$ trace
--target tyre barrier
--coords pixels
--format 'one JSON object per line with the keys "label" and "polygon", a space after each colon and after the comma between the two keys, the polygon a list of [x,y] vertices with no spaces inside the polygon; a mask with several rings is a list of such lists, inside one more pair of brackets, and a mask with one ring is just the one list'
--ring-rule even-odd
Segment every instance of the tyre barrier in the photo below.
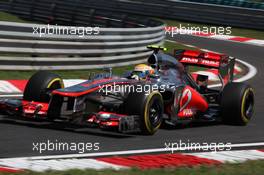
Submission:
{"label": "tyre barrier", "polygon": [[264,29],[264,9],[257,9],[216,4],[205,3],[193,2],[178,0],[153,0],[149,1],[143,0],[106,0],[91,0],[87,1],[83,0],[79,0],[80,3],[93,8],[107,11],[113,9],[117,12],[124,13],[132,15],[138,15],[149,16],[167,19],[187,21],[210,24],[225,26],[238,27],[255,29],[262,30]]}

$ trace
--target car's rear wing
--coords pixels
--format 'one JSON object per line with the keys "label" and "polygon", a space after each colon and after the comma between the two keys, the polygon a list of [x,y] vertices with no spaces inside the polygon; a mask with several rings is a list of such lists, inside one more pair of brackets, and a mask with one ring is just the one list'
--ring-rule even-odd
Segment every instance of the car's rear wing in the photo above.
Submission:
{"label": "car's rear wing", "polygon": [[221,54],[210,52],[205,52],[189,50],[175,50],[174,53],[175,58],[179,61],[185,66],[193,65],[194,66],[209,68],[217,69],[219,73],[223,79],[226,84],[227,82],[228,81],[232,81],[233,79],[234,68],[235,62],[235,58]]}

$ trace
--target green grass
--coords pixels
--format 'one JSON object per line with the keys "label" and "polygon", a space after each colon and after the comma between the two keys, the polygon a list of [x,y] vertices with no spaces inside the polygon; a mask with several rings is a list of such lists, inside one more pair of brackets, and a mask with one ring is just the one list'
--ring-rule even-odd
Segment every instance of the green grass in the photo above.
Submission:
{"label": "green grass", "polygon": [[[59,70],[53,71],[51,72],[59,74],[62,78],[69,79],[86,79],[91,75],[94,73],[100,73],[105,71],[101,69],[92,69],[90,70]],[[0,80],[13,79],[27,79],[31,77],[36,71],[21,71],[19,70],[15,71],[11,71],[7,70],[9,71],[0,71]],[[121,75],[123,73],[128,70],[132,70],[134,66],[135,65],[128,65],[130,66],[125,66],[113,68],[113,73],[117,75]]]}
{"label": "green grass", "polygon": [[164,43],[164,47],[165,47],[169,50],[166,52],[173,54],[173,51],[176,49],[182,49],[193,50],[197,50],[197,48],[191,47],[186,46],[180,43],[168,41],[165,41]]}
{"label": "green grass", "polygon": [[[264,169],[264,160],[260,160],[256,161],[249,161],[244,163],[236,164],[227,164],[212,166],[201,166],[190,168],[192,167],[173,168],[151,169],[144,170],[138,169],[134,169],[118,171],[114,170],[80,170],[58,171],[49,171],[41,173],[39,173],[28,171],[21,173],[18,174],[21,175],[263,175]],[[0,175],[8,175],[5,173],[0,173]]]}
{"label": "green grass", "polygon": [[17,22],[26,22],[26,21],[14,15],[8,13],[2,12],[0,12],[0,21],[4,21]]}
{"label": "green grass", "polygon": [[[230,35],[238,36],[242,36],[251,38],[260,39],[264,39],[264,31],[249,29],[240,28],[232,27],[231,32],[232,30],[232,34]],[[180,25],[181,23],[183,27],[188,27],[188,23],[190,27],[202,27],[204,26],[209,27],[216,26],[217,28],[217,25],[208,24],[204,24],[192,22],[179,21],[171,20],[159,19],[161,20],[169,26],[174,26],[176,27]],[[223,27],[225,27],[224,25]]]}

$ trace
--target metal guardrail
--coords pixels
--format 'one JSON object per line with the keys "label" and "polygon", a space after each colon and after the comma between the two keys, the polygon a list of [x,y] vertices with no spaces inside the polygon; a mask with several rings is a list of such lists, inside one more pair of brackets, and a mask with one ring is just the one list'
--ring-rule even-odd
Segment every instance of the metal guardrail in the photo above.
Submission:
{"label": "metal guardrail", "polygon": [[[3,2],[5,8],[4,11],[15,14],[25,19],[32,21],[38,21],[42,23],[57,24],[59,25],[51,25],[48,27],[65,27],[66,24],[71,24],[67,28],[82,26],[84,27],[89,26],[95,27],[99,26],[99,34],[88,35],[81,37],[77,35],[61,35],[55,34],[51,35],[47,35],[40,37],[33,32],[34,27],[47,27],[47,25],[10,22],[0,21],[0,69],[5,70],[21,70],[44,69],[52,69],[57,70],[66,69],[70,70],[77,69],[83,69],[102,68],[129,65],[144,62],[151,53],[145,46],[152,44],[161,44],[164,38],[164,24],[158,21],[146,18],[140,18],[136,16],[124,15],[121,13],[114,13],[111,11],[103,11],[91,9],[84,5],[78,7],[74,5],[75,1],[71,0],[61,1],[54,1],[50,0],[44,1],[40,1],[13,0]],[[63,16],[61,13],[64,11]]]}
{"label": "metal guardrail", "polygon": [[[116,28],[112,30],[106,27],[104,35],[97,35],[85,37],[80,39],[78,36],[58,35],[54,35],[50,37],[45,37],[41,38],[31,33],[26,32],[6,31],[2,31],[1,28],[10,25],[14,26],[20,23],[0,22],[0,53],[8,55],[6,56],[0,56],[1,65],[0,69],[5,70],[15,69],[16,70],[47,69],[84,69],[97,68],[112,67],[124,65],[135,64],[145,61],[147,57],[152,53],[146,49],[146,45],[153,44],[160,44],[164,38],[163,26],[152,28],[133,28],[125,31],[121,28]],[[143,34],[134,34],[134,32],[139,32]],[[104,27],[100,30],[104,31]],[[148,33],[153,32],[152,35]],[[123,36],[122,33],[126,33]]]}

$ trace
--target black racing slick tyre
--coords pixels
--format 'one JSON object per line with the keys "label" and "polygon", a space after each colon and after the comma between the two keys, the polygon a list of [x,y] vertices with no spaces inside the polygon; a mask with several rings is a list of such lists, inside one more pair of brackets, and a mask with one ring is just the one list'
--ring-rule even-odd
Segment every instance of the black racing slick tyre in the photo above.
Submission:
{"label": "black racing slick tyre", "polygon": [[29,101],[45,102],[49,102],[50,100],[50,93],[51,91],[56,89],[63,88],[64,86],[62,78],[56,74],[46,71],[38,71],[31,77],[26,85],[25,90],[23,95],[23,99]]}
{"label": "black racing slick tyre", "polygon": [[237,125],[246,125],[252,117],[254,112],[254,94],[253,87],[252,89],[249,85],[242,83],[230,83],[225,86],[223,91],[222,94],[221,105],[223,122],[226,124]]}
{"label": "black racing slick tyre", "polygon": [[153,135],[160,127],[162,123],[163,112],[164,110],[164,105],[162,96],[158,91],[154,91],[146,95],[144,92],[139,93],[133,92],[134,93],[129,93],[127,99],[126,98],[125,109],[127,114],[128,112],[128,115],[139,115],[140,119],[140,129],[143,135]]}

